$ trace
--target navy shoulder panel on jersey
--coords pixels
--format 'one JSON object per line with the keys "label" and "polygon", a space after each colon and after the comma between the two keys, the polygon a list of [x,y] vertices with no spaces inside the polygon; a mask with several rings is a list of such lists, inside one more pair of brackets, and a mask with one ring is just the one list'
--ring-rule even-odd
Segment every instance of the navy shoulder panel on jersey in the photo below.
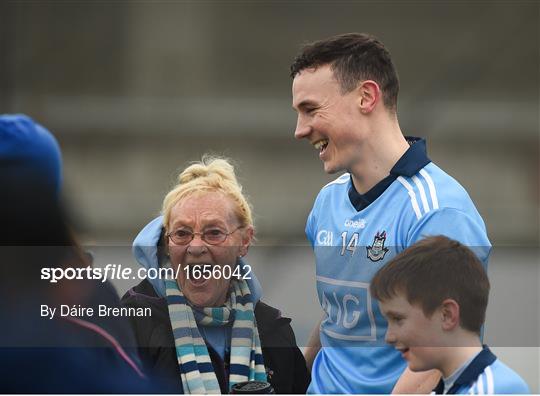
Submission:
{"label": "navy shoulder panel on jersey", "polygon": [[[482,350],[471,362],[463,372],[456,380],[452,387],[448,390],[447,394],[455,394],[457,390],[461,387],[475,382],[479,375],[481,375],[485,368],[491,365],[497,358],[490,350],[487,346],[484,345]],[[434,390],[435,394],[442,394],[444,389],[444,383],[442,379]]]}
{"label": "navy shoulder panel on jersey", "polygon": [[355,188],[352,182],[348,193],[350,201],[357,211],[363,210],[373,202],[400,176],[411,177],[432,161],[427,156],[425,139],[411,137],[407,137],[410,147],[396,163],[390,171],[389,175],[364,194],[360,194]]}

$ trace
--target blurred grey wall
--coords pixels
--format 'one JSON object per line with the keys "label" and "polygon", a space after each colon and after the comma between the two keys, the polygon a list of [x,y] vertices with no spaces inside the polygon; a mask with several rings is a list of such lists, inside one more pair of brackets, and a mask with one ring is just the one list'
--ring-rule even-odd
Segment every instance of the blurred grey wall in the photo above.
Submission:
{"label": "blurred grey wall", "polygon": [[230,156],[237,161],[241,178],[253,202],[260,239],[302,242],[305,218],[320,187],[333,177],[325,175],[315,152],[306,142],[294,142],[295,115],[290,106],[291,96],[288,68],[301,43],[342,32],[365,31],[379,36],[392,52],[402,82],[398,113],[404,133],[427,137],[430,157],[466,186],[485,219],[494,244],[537,244],[539,235],[538,113],[539,67],[539,2],[476,2],[244,2],[178,2],[5,1],[0,4],[0,111],[28,113],[56,134],[64,152],[67,195],[86,240],[129,240],[143,224],[158,212],[163,195],[173,183],[177,170],[209,151]]}

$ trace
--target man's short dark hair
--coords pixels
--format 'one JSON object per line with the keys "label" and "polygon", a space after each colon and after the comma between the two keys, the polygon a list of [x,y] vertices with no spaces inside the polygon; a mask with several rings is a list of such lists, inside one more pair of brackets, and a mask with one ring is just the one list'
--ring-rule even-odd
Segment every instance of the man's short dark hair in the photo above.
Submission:
{"label": "man's short dark hair", "polygon": [[349,33],[335,36],[305,45],[290,67],[292,79],[303,70],[326,65],[330,65],[335,77],[340,84],[342,93],[348,93],[355,89],[361,81],[372,80],[378,83],[382,91],[384,105],[392,111],[396,111],[399,86],[398,76],[389,52],[379,40],[373,36],[363,33]]}
{"label": "man's short dark hair", "polygon": [[460,307],[460,324],[462,328],[479,334],[485,319],[485,313],[487,308],[490,285],[486,272],[478,258],[472,250],[458,242],[443,236],[436,236],[423,239],[405,250],[391,260],[375,274],[370,285],[370,291],[372,296],[380,301],[385,301],[403,293],[410,304],[419,304],[426,316],[430,317],[445,299],[454,299]]}

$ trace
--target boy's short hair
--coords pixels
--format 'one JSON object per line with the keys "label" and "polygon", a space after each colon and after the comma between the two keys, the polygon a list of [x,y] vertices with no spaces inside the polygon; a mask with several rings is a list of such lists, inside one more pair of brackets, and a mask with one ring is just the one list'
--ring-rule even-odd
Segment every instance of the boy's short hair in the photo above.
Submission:
{"label": "boy's short hair", "polygon": [[487,308],[490,285],[486,272],[480,261],[472,250],[458,242],[443,236],[435,236],[426,238],[416,243],[399,254],[378,271],[372,280],[370,286],[371,295],[380,301],[384,301],[394,297],[399,293],[403,293],[410,304],[419,304],[427,317],[431,316],[444,300],[449,298],[455,300],[460,308],[460,324],[462,328],[479,334],[485,319],[485,313]]}

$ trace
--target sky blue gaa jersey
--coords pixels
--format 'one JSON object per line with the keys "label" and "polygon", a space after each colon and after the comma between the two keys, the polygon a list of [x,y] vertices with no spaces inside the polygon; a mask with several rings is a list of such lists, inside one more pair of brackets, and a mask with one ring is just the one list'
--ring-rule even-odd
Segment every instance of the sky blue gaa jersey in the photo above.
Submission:
{"label": "sky blue gaa jersey", "polygon": [[389,393],[407,364],[398,351],[384,343],[387,326],[376,301],[371,298],[368,288],[372,277],[388,260],[423,237],[443,234],[472,248],[486,266],[490,248],[484,223],[467,193],[459,183],[430,161],[425,152],[425,141],[416,139],[408,150],[392,169],[389,176],[364,195],[356,193],[349,174],[343,175],[327,185],[320,191],[307,221],[306,234],[313,247],[316,259],[317,290],[320,303],[326,314],[320,328],[321,349],[314,362],[309,393]]}
{"label": "sky blue gaa jersey", "polygon": [[[516,373],[502,362],[491,352],[487,346],[484,346],[482,351],[478,354],[459,376],[451,387],[448,389],[447,394],[482,394],[486,395],[499,394],[529,394],[530,390],[524,380]],[[444,383],[442,379],[431,394],[442,394],[444,389]]]}

